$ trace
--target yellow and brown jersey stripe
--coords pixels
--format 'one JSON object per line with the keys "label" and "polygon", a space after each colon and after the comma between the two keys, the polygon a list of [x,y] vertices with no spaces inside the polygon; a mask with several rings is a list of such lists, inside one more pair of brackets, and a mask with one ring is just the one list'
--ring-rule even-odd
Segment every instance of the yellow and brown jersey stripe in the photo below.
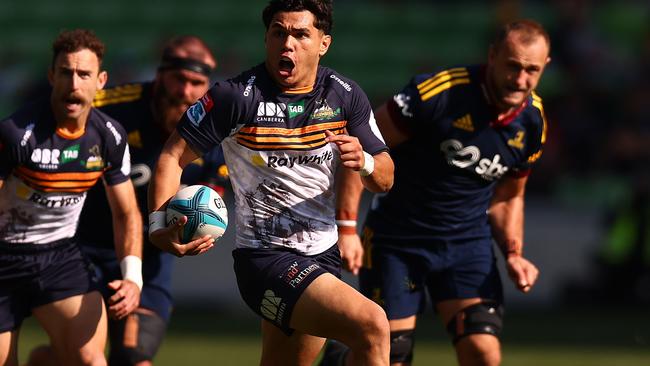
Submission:
{"label": "yellow and brown jersey stripe", "polygon": [[40,191],[47,192],[63,192],[80,193],[86,191],[92,187],[102,175],[104,171],[78,172],[67,173],[63,172],[57,173],[47,173],[35,171],[22,166],[15,169],[14,173],[29,186]]}
{"label": "yellow and brown jersey stripe", "polygon": [[238,143],[251,149],[256,150],[310,150],[320,148],[326,144],[324,131],[328,130],[335,134],[342,134],[348,121],[336,121],[306,126],[294,129],[286,128],[260,127],[251,126],[240,129],[236,135]]}
{"label": "yellow and brown jersey stripe", "polygon": [[143,90],[142,84],[129,84],[103,90],[99,90],[96,94],[93,103],[93,107],[100,107],[113,104],[134,101],[141,98]]}
{"label": "yellow and brown jersey stripe", "polygon": [[425,101],[442,92],[456,85],[463,84],[470,84],[469,74],[466,68],[462,67],[445,70],[417,85],[418,90],[422,101]]}

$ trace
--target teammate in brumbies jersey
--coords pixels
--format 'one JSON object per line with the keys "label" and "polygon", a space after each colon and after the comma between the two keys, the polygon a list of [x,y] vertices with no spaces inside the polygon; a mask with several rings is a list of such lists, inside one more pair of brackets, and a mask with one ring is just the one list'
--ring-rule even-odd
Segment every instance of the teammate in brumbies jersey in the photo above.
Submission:
{"label": "teammate in brumbies jersey", "polygon": [[141,219],[135,203],[135,194],[129,178],[129,153],[124,130],[115,120],[92,107],[93,96],[106,83],[107,73],[100,69],[104,48],[103,43],[89,30],[74,30],[60,33],[53,45],[53,60],[48,75],[52,88],[49,98],[34,102],[0,123],[0,275],[0,363],[16,364],[19,328],[24,318],[33,314],[49,336],[55,354],[47,362],[67,365],[105,364],[104,351],[106,340],[106,312],[101,296],[93,286],[86,261],[73,238],[87,190],[103,177],[118,233],[115,248],[127,271],[110,286],[116,292],[108,305],[108,313],[115,318],[124,317],[138,306],[142,281],[139,264],[141,253]]}
{"label": "teammate in brumbies jersey", "polygon": [[[132,170],[131,175],[141,212],[147,212],[147,189],[154,167],[165,141],[186,109],[208,90],[210,83],[210,76],[217,63],[208,47],[202,40],[194,36],[179,36],[168,41],[164,47],[160,66],[155,78],[152,82],[126,84],[103,90],[96,94],[94,105],[121,122],[126,130],[131,153]],[[110,351],[108,360],[110,365],[138,365],[152,361],[162,342],[172,310],[171,279],[174,259],[172,255],[148,244],[143,247],[143,285],[139,308],[126,319],[109,320]],[[113,235],[110,226],[105,224],[111,220],[103,187],[98,185],[89,191],[77,234],[77,238],[84,252],[91,260],[95,267],[104,297],[108,299],[112,295],[107,284],[120,275],[120,267],[111,248]],[[214,148],[186,168],[181,179],[182,184],[200,184],[209,185],[223,193],[223,185],[226,181],[227,173],[221,149]]]}
{"label": "teammate in brumbies jersey", "polygon": [[[538,269],[522,256],[524,187],[532,164],[540,157],[546,134],[546,123],[540,98],[533,92],[549,59],[549,37],[540,25],[531,21],[520,21],[504,26],[491,47],[487,65],[452,68],[414,77],[408,85],[377,111],[378,124],[392,152],[396,168],[394,188],[389,192],[376,197],[369,211],[363,236],[365,255],[360,273],[360,288],[365,295],[382,304],[387,313],[391,327],[391,363],[407,364],[411,363],[416,315],[424,311],[426,291],[453,339],[460,364],[479,364],[494,365],[500,362],[499,333],[502,321],[502,286],[497,270],[492,242],[493,236],[506,255],[508,271],[516,286],[523,292],[528,292],[538,276]],[[342,256],[352,271],[361,265],[359,253],[363,252],[354,229],[349,235],[342,235],[340,241]],[[357,196],[337,208],[351,217],[356,212],[361,190],[348,189],[349,195]]]}
{"label": "teammate in brumbies jersey", "polygon": [[353,82],[318,63],[331,44],[331,2],[315,0],[293,1],[272,0],[264,11],[266,61],[230,80],[216,83],[201,100],[189,109],[168,141],[158,162],[149,192],[150,224],[150,239],[154,244],[178,255],[199,254],[208,250],[214,243],[209,236],[184,244],[178,243],[178,232],[186,220],[167,228],[160,223],[164,213],[164,203],[177,191],[181,168],[195,157],[219,143],[223,148],[235,197],[236,248],[233,252],[235,271],[241,295],[250,308],[262,317],[263,348],[261,364],[302,365],[312,364],[327,337],[340,339],[351,347],[350,355],[354,364],[383,365],[388,364],[388,323],[380,307],[340,280],[340,258],[334,214],[335,174],[362,174],[362,183],[375,192],[385,192],[392,186],[393,164],[377,129],[369,102],[363,91]]}

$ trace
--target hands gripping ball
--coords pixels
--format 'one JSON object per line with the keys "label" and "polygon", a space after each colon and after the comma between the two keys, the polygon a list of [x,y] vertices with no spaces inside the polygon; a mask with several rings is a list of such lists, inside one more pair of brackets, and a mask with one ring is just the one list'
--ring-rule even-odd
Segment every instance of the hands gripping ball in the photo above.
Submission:
{"label": "hands gripping ball", "polygon": [[227,209],[223,200],[216,191],[206,186],[200,185],[192,185],[184,188],[178,191],[168,204],[166,211],[166,216],[167,226],[174,224],[184,216],[188,217],[188,220],[180,234],[180,239],[183,244],[193,240],[210,234],[216,240],[220,238],[226,230],[228,222]]}

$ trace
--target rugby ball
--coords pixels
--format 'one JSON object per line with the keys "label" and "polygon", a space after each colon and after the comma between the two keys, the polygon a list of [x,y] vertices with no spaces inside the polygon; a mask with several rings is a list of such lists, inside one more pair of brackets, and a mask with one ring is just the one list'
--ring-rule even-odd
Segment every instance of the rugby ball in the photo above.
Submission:
{"label": "rugby ball", "polygon": [[186,216],[188,220],[180,234],[180,242],[186,243],[206,235],[211,235],[216,240],[220,238],[224,233],[228,224],[227,208],[223,200],[217,192],[207,186],[199,185],[192,185],[181,189],[175,194],[169,202],[166,209],[166,222],[167,226],[174,224],[184,216]]}

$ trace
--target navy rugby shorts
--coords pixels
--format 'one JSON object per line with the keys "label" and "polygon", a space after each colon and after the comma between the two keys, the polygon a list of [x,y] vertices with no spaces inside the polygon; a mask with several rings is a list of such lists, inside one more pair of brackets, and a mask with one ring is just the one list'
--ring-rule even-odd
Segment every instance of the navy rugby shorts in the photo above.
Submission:
{"label": "navy rugby shorts", "polygon": [[252,310],[281,329],[285,334],[290,335],[294,332],[289,326],[293,309],[301,295],[310,284],[321,274],[329,273],[341,278],[341,256],[336,244],[324,252],[313,256],[307,256],[291,250],[282,248],[238,248],[233,251],[234,268],[240,293],[243,299]]}
{"label": "navy rugby shorts", "polygon": [[427,303],[426,292],[432,304],[451,299],[478,298],[491,299],[502,304],[503,298],[503,289],[491,240],[470,241],[459,243],[438,243],[417,244],[376,239],[373,235],[364,235],[364,247],[367,254],[359,276],[360,291],[366,296],[382,306],[386,312],[389,319],[399,319],[422,313],[425,309]]}
{"label": "navy rugby shorts", "polygon": [[65,239],[46,244],[15,244],[0,242],[0,332],[10,331],[19,328],[25,318],[31,315],[32,309],[49,303],[96,290],[96,285],[91,275],[89,267],[89,262],[81,252],[75,242],[70,239]]}

